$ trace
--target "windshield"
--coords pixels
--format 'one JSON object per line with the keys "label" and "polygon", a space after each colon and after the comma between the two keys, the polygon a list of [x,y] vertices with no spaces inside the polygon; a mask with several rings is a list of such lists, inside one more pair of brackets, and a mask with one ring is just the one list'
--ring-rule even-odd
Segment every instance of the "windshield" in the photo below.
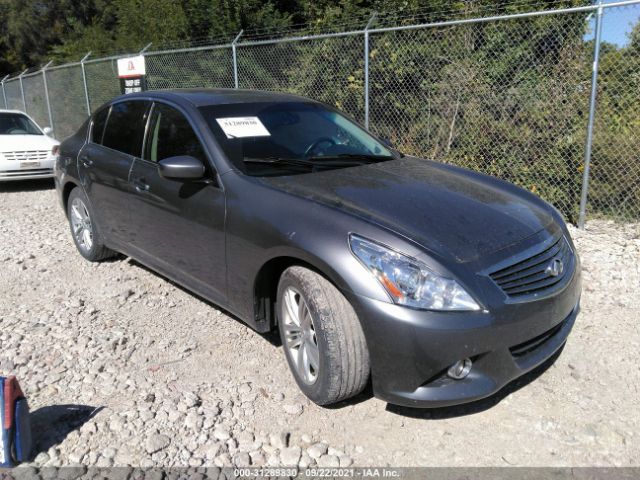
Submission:
{"label": "windshield", "polygon": [[0,135],[43,135],[40,129],[25,115],[17,113],[0,113]]}
{"label": "windshield", "polygon": [[214,135],[227,156],[232,162],[248,175],[261,176],[286,175],[353,166],[394,159],[390,150],[364,130],[341,114],[322,105],[310,102],[262,102],[209,106],[200,109]]}

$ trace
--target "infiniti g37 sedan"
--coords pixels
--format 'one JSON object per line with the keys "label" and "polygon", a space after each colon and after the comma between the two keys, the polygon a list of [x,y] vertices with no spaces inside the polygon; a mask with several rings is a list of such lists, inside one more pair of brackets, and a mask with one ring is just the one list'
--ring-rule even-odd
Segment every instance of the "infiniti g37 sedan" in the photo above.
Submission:
{"label": "infiniti g37 sedan", "polygon": [[48,136],[52,130],[48,127],[42,129],[27,115],[21,112],[13,110],[0,110],[0,181],[19,180],[43,178],[53,178],[53,169],[55,161],[54,148],[58,145],[57,141]]}
{"label": "infiniti g37 sedan", "polygon": [[243,90],[176,90],[137,93],[117,98],[97,110],[78,132],[62,143],[56,165],[57,190],[79,253],[89,261],[101,261],[120,251],[237,316],[260,333],[278,328],[287,362],[300,389],[316,404],[331,404],[358,394],[370,380],[376,397],[405,406],[434,407],[463,403],[486,397],[553,356],[564,345],[578,313],[581,289],[579,260],[561,214],[533,194],[500,180],[453,166],[401,154],[331,107],[293,95]]}

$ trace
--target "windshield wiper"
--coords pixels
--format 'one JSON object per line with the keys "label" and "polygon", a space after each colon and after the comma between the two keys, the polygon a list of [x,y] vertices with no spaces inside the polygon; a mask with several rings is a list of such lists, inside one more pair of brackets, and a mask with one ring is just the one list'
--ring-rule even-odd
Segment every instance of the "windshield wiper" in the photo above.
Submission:
{"label": "windshield wiper", "polygon": [[316,161],[319,163],[332,164],[337,161],[351,164],[355,163],[362,164],[375,163],[383,161],[393,160],[394,157],[384,155],[362,154],[337,154],[339,155],[317,156],[311,157],[307,160]]}
{"label": "windshield wiper", "polygon": [[316,166],[316,162],[311,162],[303,159],[299,159],[282,157],[273,157],[267,156],[265,157],[256,158],[252,157],[244,157],[243,160],[246,163],[274,164],[278,164],[282,165],[293,166],[307,167],[307,168]]}
{"label": "windshield wiper", "polygon": [[329,156],[319,156],[311,157],[306,159],[268,156],[259,158],[251,157],[244,157],[244,163],[251,163],[277,165],[302,168],[313,171],[314,169],[325,170],[323,169],[345,168],[354,166],[363,165],[384,161],[393,160],[394,157],[362,154],[340,154]]}
{"label": "windshield wiper", "polygon": [[244,162],[249,163],[272,164],[277,164],[291,166],[297,166],[310,168],[319,167],[345,167],[354,165],[354,160],[358,162],[358,164],[363,164],[362,159],[357,160],[344,157],[332,156],[328,157],[312,157],[308,159],[301,159],[282,157],[263,157],[261,158],[245,157]]}

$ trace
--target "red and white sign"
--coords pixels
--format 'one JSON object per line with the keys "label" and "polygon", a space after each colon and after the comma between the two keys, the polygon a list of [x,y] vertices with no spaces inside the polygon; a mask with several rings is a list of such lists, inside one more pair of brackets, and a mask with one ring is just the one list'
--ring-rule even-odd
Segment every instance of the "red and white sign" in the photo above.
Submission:
{"label": "red and white sign", "polygon": [[137,77],[142,76],[146,74],[146,69],[145,58],[142,54],[141,56],[122,58],[117,60],[118,72],[118,78],[124,78]]}

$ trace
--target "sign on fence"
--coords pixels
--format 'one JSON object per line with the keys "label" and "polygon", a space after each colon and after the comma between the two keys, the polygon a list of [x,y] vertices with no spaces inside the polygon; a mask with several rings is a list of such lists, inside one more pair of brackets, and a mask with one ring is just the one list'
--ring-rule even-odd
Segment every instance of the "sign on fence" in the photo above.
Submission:
{"label": "sign on fence", "polygon": [[125,94],[138,92],[146,90],[146,82],[145,78],[146,72],[145,57],[142,55],[134,57],[130,57],[118,59],[117,63],[118,69],[118,76],[120,80],[121,93]]}

